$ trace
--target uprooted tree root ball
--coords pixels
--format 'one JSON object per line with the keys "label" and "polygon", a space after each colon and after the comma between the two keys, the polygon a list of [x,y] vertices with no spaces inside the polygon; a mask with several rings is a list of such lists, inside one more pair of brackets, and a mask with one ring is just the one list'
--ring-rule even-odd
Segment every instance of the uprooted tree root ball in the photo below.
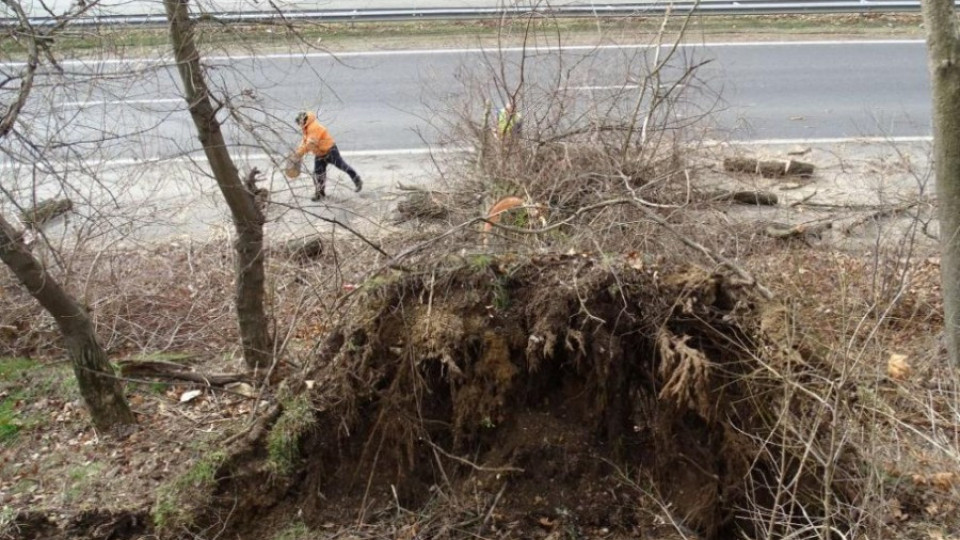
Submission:
{"label": "uprooted tree root ball", "polygon": [[[605,531],[622,538],[659,527],[652,516],[672,516],[674,524],[659,522],[660,528],[697,531],[709,539],[766,533],[770,523],[789,525],[790,512],[805,520],[857,504],[856,456],[852,449],[841,453],[830,475],[809,464],[804,452],[819,452],[829,434],[828,419],[810,415],[809,396],[788,389],[787,377],[806,377],[813,386],[829,378],[829,368],[804,355],[789,339],[791,324],[784,311],[720,275],[687,268],[638,268],[627,259],[555,255],[521,259],[461,259],[445,268],[405,274],[373,284],[352,317],[328,337],[299,384],[316,408],[314,426],[298,429],[299,458],[291,473],[280,477],[262,449],[237,458],[220,488],[223,505],[214,520],[231,519],[230,529],[265,533],[295,521],[308,530],[363,526],[399,533],[404,526],[424,538],[458,538],[467,533],[500,537],[536,537],[552,530]],[[811,433],[807,448],[783,444],[783,423]],[[775,480],[786,473],[795,479],[791,488],[778,490]]]}

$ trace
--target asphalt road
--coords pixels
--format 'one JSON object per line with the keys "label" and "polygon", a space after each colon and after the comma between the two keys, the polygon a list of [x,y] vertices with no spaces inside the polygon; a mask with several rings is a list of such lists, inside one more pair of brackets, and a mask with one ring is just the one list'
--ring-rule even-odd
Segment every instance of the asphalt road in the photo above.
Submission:
{"label": "asphalt road", "polygon": [[[484,99],[500,100],[491,82],[499,70],[489,71],[490,57],[473,50],[349,53],[334,59],[327,55],[209,58],[209,80],[226,91],[236,118],[255,129],[241,129],[235,120],[227,136],[233,155],[245,169],[255,165],[267,172],[268,187],[284,205],[274,225],[290,235],[319,223],[309,216],[329,216],[356,226],[381,222],[388,217],[392,185],[424,178],[431,164],[424,151],[446,144],[458,149],[466,142],[449,129],[449,120],[464,112],[477,119]],[[16,178],[16,198],[53,196],[66,188],[68,196],[90,209],[90,220],[124,230],[140,229],[151,239],[174,233],[198,237],[204,231],[230,229],[219,197],[202,164],[191,165],[190,156],[201,157],[199,142],[178,90],[179,78],[166,60],[151,60],[63,63],[65,74],[42,74],[19,128],[37,142],[55,134],[60,142],[41,147],[48,160],[69,162],[69,187],[28,167],[17,169],[3,181],[5,187]],[[708,113],[697,136],[725,140],[813,140],[873,137],[926,137],[930,134],[928,82],[924,46],[920,41],[708,44],[684,47],[674,63],[663,71],[665,85],[676,79],[686,66],[705,62],[685,88],[684,115],[697,116]],[[602,109],[616,113],[635,103],[636,81],[630,70],[651,60],[650,48],[542,50],[526,59],[526,129],[556,127],[544,97],[561,92],[566,111],[587,114]],[[288,182],[269,161],[289,152],[300,137],[292,121],[299,108],[318,108],[349,162],[365,176],[365,192],[353,195],[342,174],[332,171],[331,199],[321,206],[309,203],[310,181],[305,175]],[[505,72],[512,85],[518,80],[520,51],[505,51]],[[104,201],[113,202],[117,215],[107,220],[102,209]],[[175,164],[142,164],[157,158],[178,158]],[[16,151],[16,139],[6,140],[7,150]],[[137,219],[130,219],[130,207],[138,209]],[[180,223],[172,233],[168,223]]]}
{"label": "asphalt road", "polygon": [[[318,110],[344,151],[405,151],[451,142],[450,122],[463,113],[479,119],[484,99],[502,103],[494,84],[500,62],[475,49],[354,53],[339,55],[282,55],[207,59],[211,82],[230,96],[230,103],[243,123],[259,126],[252,132],[237,126],[227,136],[237,153],[280,154],[287,152],[299,137],[292,120],[299,109]],[[916,41],[711,44],[684,47],[664,74],[665,84],[677,79],[686,65],[703,63],[687,86],[684,102],[687,116],[706,115],[700,125],[710,138],[733,140],[880,137],[921,137],[930,135],[929,90],[923,42]],[[200,149],[173,70],[162,59],[141,61],[68,63],[69,76],[50,74],[42,78],[29,112],[46,120],[33,126],[38,135],[53,132],[82,146],[51,151],[65,154],[83,147],[105,160],[172,157]],[[546,110],[545,98],[559,90],[579,113],[600,102],[620,112],[634,103],[636,74],[653,53],[646,47],[623,48],[544,50],[527,56],[525,71],[527,125],[553,125],[555,110]],[[503,54],[509,84],[518,82],[520,51],[510,49]]]}

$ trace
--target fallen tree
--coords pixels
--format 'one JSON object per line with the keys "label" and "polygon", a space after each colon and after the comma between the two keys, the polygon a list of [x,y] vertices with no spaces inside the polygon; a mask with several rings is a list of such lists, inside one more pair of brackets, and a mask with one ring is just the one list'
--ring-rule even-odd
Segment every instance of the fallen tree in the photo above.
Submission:
{"label": "fallen tree", "polygon": [[[355,314],[328,336],[300,378],[282,393],[282,410],[272,428],[257,427],[246,451],[224,461],[210,507],[196,514],[195,527],[223,522],[225,508],[232,509],[227,529],[257,536],[267,524],[295,515],[311,528],[333,523],[396,531],[402,525],[389,508],[429,509],[430,520],[414,523],[419,535],[430,538],[459,523],[480,535],[517,525],[516,537],[531,537],[536,529],[572,526],[627,532],[650,525],[650,516],[666,512],[678,523],[709,538],[758,533],[765,526],[755,518],[778,489],[768,478],[786,473],[797,478],[787,494],[799,519],[832,508],[856,506],[856,451],[845,452],[828,478],[799,448],[787,443],[781,419],[801,415],[817,383],[808,383],[809,394],[787,391],[794,376],[830,381],[832,366],[819,362],[796,341],[786,311],[726,276],[678,266],[637,268],[629,260],[553,254],[524,259],[447,259],[443,265],[382,278],[366,289]],[[822,422],[798,417],[815,448],[827,443],[828,431]],[[464,499],[478,502],[465,516]],[[545,516],[543,523],[527,523],[531,516]],[[758,510],[756,515],[739,511],[746,506]]]}
{"label": "fallen tree", "polygon": [[116,363],[120,369],[120,374],[124,377],[150,378],[164,380],[185,381],[198,383],[208,386],[223,386],[238,382],[249,382],[254,380],[253,373],[205,373],[194,371],[190,367],[170,362],[160,361],[126,360]]}

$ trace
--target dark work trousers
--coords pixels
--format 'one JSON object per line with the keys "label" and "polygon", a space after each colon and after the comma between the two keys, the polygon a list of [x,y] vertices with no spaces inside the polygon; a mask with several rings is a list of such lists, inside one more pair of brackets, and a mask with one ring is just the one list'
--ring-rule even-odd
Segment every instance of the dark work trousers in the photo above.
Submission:
{"label": "dark work trousers", "polygon": [[348,174],[356,186],[360,177],[356,171],[345,162],[341,155],[337,146],[333,145],[327,154],[321,157],[316,157],[314,165],[314,175],[313,177],[317,193],[325,194],[326,171],[328,163]]}

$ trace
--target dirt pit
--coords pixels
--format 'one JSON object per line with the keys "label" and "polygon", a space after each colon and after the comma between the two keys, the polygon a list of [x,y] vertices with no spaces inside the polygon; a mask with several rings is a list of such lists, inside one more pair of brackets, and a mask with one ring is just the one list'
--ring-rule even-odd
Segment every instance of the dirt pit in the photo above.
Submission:
{"label": "dirt pit", "polygon": [[[688,268],[649,267],[633,256],[557,255],[494,259],[484,256],[456,257],[421,273],[407,273],[367,284],[355,315],[328,338],[289,395],[309,395],[313,411],[309,423],[298,427],[282,413],[266,440],[294,440],[297,452],[286,474],[278,474],[276,448],[268,444],[226,464],[218,490],[215,514],[204,519],[244,538],[274,538],[288,528],[296,538],[468,538],[671,538],[691,534],[706,538],[728,538],[758,532],[760,511],[775,498],[764,478],[795,467],[795,512],[814,513],[825,490],[815,468],[796,469],[802,448],[778,448],[775,424],[793,414],[802,415],[801,398],[784,399],[780,381],[757,373],[771,367],[781,372],[821,370],[788,339],[786,313],[727,277]],[[838,496],[850,503],[857,493],[838,487]],[[843,465],[833,475],[839,485],[846,481]],[[818,420],[805,419],[815,435]],[[285,425],[286,439],[274,436]]]}

